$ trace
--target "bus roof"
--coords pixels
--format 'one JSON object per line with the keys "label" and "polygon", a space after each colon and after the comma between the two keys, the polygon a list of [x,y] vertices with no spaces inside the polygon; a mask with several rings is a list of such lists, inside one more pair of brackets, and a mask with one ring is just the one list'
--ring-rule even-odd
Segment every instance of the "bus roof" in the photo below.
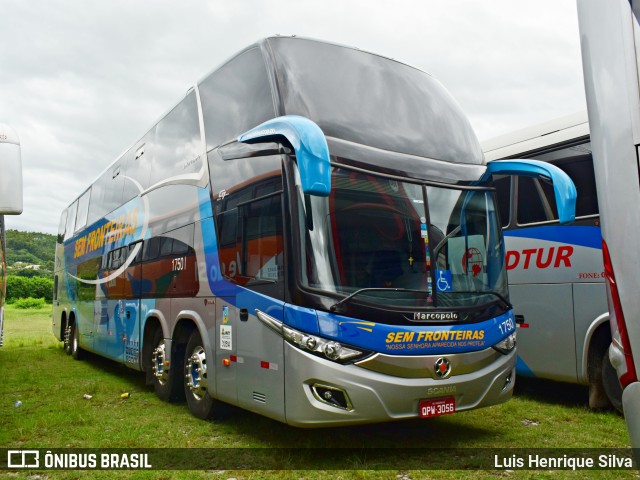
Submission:
{"label": "bus roof", "polygon": [[[289,36],[270,36],[253,43],[227,59],[186,91],[187,96],[197,87],[202,96],[204,84],[227,67],[240,79],[246,72],[235,67],[232,62],[252,50],[260,49],[262,53],[261,69],[266,67],[271,80],[270,93],[277,105],[275,115],[302,115],[318,124],[326,136],[377,149],[410,156],[417,162],[427,159],[462,165],[482,166],[484,162],[480,145],[469,121],[458,104],[439,82],[426,72],[394,59],[353,47],[303,37]],[[69,203],[70,205],[144,139],[145,135],[127,148],[98,175],[94,181]],[[171,111],[173,106],[152,125],[151,130]],[[244,133],[245,129],[233,132],[236,136]],[[206,149],[221,145],[215,142]]]}
{"label": "bus roof", "polygon": [[527,152],[544,149],[550,146],[589,136],[589,127],[587,115],[587,110],[568,115],[489,139],[481,142],[486,161],[512,157]]}

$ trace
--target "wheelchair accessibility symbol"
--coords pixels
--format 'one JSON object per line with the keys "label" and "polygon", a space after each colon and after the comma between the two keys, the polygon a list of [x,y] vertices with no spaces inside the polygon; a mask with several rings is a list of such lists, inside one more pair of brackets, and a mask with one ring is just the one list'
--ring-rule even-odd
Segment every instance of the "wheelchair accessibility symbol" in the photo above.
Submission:
{"label": "wheelchair accessibility symbol", "polygon": [[447,292],[452,291],[452,275],[451,271],[447,270],[436,270],[436,288],[438,292]]}

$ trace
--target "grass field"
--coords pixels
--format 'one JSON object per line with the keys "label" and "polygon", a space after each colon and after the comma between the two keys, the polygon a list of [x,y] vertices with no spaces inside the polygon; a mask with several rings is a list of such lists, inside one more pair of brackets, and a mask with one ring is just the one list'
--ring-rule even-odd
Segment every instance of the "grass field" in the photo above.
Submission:
{"label": "grass field", "polygon": [[[429,454],[447,457],[447,451],[433,449],[502,448],[626,448],[629,441],[623,418],[612,411],[592,411],[588,409],[586,388],[550,382],[518,380],[515,399],[503,405],[426,420],[364,426],[308,430],[297,429],[248,412],[233,410],[224,420],[206,422],[192,417],[184,404],[163,403],[145,383],[143,374],[92,355],[79,362],[67,356],[51,333],[50,310],[19,310],[7,306],[5,323],[5,345],[0,352],[0,448],[232,448],[237,449],[346,447],[362,449],[420,449],[424,462],[416,461],[415,455],[407,461],[407,468],[386,470],[379,450],[372,450],[365,462],[359,457],[349,469],[326,472],[309,470],[264,470],[259,456],[248,455],[243,470],[189,471],[115,472],[47,471],[38,473],[39,478],[194,478],[244,479],[265,478],[315,479],[338,478],[350,479],[489,478],[585,478],[639,478],[637,472],[625,471],[493,471],[413,470],[429,463]],[[447,468],[459,468],[461,459],[451,455]],[[30,477],[26,474],[4,472],[11,478]],[[122,393],[130,393],[130,398],[122,399]],[[85,394],[93,396],[90,400],[83,398]],[[18,400],[23,406],[13,407]]]}

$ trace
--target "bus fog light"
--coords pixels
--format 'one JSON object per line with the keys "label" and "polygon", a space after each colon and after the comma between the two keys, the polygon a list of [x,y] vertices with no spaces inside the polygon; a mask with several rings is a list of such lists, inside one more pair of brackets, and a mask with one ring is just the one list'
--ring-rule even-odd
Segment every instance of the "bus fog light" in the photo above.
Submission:
{"label": "bus fog light", "polygon": [[503,386],[503,390],[504,390],[512,383],[513,373],[514,372],[510,372],[505,379],[504,385]]}
{"label": "bus fog light", "polygon": [[511,352],[515,348],[516,344],[516,333],[514,332],[493,346],[494,349],[504,354]]}
{"label": "bus fog light", "polygon": [[339,388],[316,383],[316,384],[311,385],[311,388],[314,398],[323,403],[338,408],[346,410],[352,410],[352,405],[346,392]]}

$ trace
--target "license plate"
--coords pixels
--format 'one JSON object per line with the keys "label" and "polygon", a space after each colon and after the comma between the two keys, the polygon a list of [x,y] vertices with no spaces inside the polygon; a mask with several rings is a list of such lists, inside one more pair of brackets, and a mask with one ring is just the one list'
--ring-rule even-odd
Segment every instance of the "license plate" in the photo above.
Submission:
{"label": "license plate", "polygon": [[435,399],[425,400],[420,401],[419,406],[419,416],[422,418],[426,418],[455,413],[456,409],[455,400],[455,396]]}

